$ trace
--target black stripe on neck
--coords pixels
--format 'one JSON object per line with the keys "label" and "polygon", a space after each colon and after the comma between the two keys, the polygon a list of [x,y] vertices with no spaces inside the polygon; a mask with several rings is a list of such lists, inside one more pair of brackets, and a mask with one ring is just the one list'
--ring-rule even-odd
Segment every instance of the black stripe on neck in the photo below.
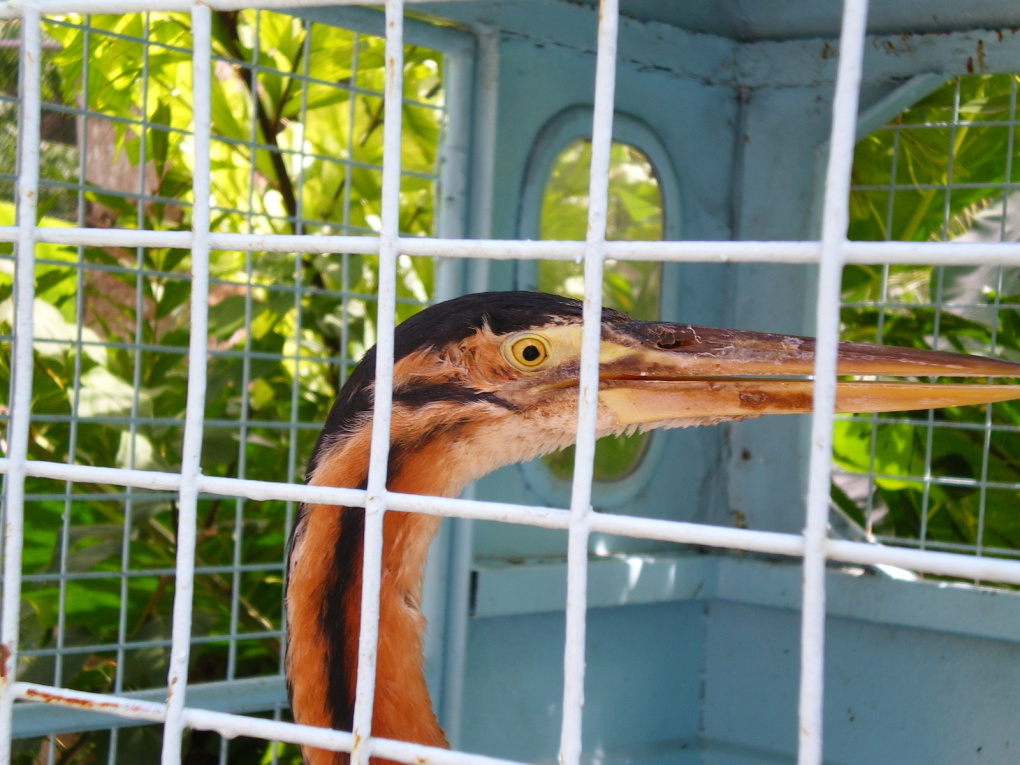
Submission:
{"label": "black stripe on neck", "polygon": [[[360,632],[361,569],[363,558],[364,524],[364,510],[360,508],[340,508],[339,531],[334,548],[333,580],[326,590],[327,596],[320,613],[320,628],[327,644],[326,681],[327,708],[331,711],[332,728],[347,731],[353,730],[354,688],[357,672],[356,645],[354,649],[355,661],[349,665],[346,659],[349,636],[354,636],[355,642]],[[357,488],[365,489],[364,483]]]}

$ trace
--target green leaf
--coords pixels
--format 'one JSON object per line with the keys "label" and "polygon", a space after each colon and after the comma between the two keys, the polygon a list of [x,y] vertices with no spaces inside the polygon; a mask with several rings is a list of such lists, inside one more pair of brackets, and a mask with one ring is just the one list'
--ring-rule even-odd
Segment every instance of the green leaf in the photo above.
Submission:
{"label": "green leaf", "polygon": [[97,366],[82,375],[78,404],[78,415],[82,417],[129,416],[133,408],[136,404],[138,416],[152,417],[151,400],[144,391],[136,391],[132,385],[113,374],[105,367]]}

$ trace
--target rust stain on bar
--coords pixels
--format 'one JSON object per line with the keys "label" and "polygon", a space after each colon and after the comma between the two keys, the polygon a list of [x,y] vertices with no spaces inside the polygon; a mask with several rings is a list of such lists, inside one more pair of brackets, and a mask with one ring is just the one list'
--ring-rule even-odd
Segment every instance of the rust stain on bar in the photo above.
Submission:
{"label": "rust stain on bar", "polygon": [[122,704],[111,702],[100,702],[66,697],[58,694],[45,692],[33,688],[25,689],[25,696],[45,703],[53,703],[87,709],[94,709],[98,710],[123,708]]}

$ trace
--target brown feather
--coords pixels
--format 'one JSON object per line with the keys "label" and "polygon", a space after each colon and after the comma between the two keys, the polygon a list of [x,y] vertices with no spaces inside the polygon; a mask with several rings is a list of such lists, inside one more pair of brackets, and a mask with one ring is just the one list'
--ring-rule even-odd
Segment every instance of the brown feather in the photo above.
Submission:
{"label": "brown feather", "polygon": [[[426,625],[419,608],[422,586],[422,575],[429,546],[440,521],[436,517],[392,511],[385,516],[376,692],[373,713],[373,735],[435,746],[448,746],[432,709],[422,668],[422,640]],[[335,567],[351,566],[353,594],[345,601],[346,625],[360,625],[361,573],[356,561],[334,561],[335,542],[342,529],[340,518],[345,509],[327,505],[305,506],[303,528],[292,553],[288,590],[288,671],[296,722],[330,728],[333,720],[322,684],[332,664],[320,619],[321,605],[332,595],[325,589]],[[450,449],[437,440],[415,449],[402,463],[400,471],[388,480],[388,489],[395,492],[443,495],[461,490],[446,480]],[[359,431],[322,456],[308,483],[316,485],[355,487],[365,481],[372,421],[368,419]],[[428,432],[422,423],[441,424],[444,420],[439,411],[427,413],[423,419],[403,410],[394,417],[394,435],[410,432],[416,419],[415,433]],[[338,659],[347,666],[352,700],[357,669],[358,632],[352,629],[345,637],[344,655]],[[304,756],[308,765],[344,765],[349,759],[347,754],[305,747]],[[389,765],[389,761],[373,758],[373,765]]]}

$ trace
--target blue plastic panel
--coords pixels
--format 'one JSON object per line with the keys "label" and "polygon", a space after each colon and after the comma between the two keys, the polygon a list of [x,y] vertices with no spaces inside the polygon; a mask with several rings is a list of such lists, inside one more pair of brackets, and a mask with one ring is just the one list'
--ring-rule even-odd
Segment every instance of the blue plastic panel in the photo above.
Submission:
{"label": "blue plastic panel", "polygon": [[[595,761],[680,761],[677,756],[696,751],[700,712],[703,630],[700,603],[673,603],[591,610],[589,614],[585,719],[585,751]],[[466,675],[464,734],[460,745],[469,750],[537,762],[555,762],[558,749],[562,692],[563,614],[551,612],[526,616],[479,619],[472,621]]]}
{"label": "blue plastic panel", "polygon": [[[790,561],[686,553],[666,556],[599,559],[592,563],[585,729],[586,750],[592,761],[652,763],[662,761],[742,765],[796,762],[801,567]],[[1020,594],[985,589],[895,579],[869,572],[832,572],[829,577],[826,695],[826,762],[842,765],[1010,763],[1020,702]],[[559,733],[565,565],[550,561],[478,568],[468,648],[463,746],[469,750],[539,762],[554,762]],[[518,604],[516,615],[506,604]]]}

